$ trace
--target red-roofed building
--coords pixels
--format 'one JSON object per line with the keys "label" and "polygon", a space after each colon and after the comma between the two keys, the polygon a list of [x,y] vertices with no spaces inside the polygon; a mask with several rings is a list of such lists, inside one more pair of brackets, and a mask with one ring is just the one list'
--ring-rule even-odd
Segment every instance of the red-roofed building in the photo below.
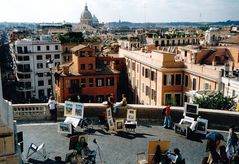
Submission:
{"label": "red-roofed building", "polygon": [[88,102],[102,102],[107,100],[108,95],[112,93],[116,99],[117,98],[117,94],[119,78],[119,71],[113,69],[108,65],[97,62],[97,58],[94,50],[86,46],[82,45],[78,45],[71,49],[72,53],[72,63],[63,65],[62,64],[60,69],[59,67],[56,74],[56,82],[55,87],[56,97],[58,102],[63,102],[70,99],[73,101]]}

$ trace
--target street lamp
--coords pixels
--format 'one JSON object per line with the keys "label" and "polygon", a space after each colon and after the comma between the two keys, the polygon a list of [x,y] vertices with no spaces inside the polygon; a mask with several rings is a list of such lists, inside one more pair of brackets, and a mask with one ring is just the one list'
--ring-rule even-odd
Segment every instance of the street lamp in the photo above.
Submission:
{"label": "street lamp", "polygon": [[53,79],[53,69],[54,65],[53,60],[49,59],[47,61],[48,68],[50,69],[51,75],[51,90],[52,94],[51,92],[53,99],[54,97],[54,90],[53,86],[54,88]]}

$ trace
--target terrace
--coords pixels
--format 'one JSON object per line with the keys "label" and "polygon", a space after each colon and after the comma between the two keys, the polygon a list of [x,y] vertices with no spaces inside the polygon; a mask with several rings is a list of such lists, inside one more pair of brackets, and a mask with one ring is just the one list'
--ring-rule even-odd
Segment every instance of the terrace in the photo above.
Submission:
{"label": "terrace", "polygon": [[[194,138],[190,140],[177,134],[172,130],[161,128],[163,118],[161,114],[163,107],[159,106],[129,104],[126,108],[132,108],[137,110],[137,116],[138,126],[135,133],[128,133],[122,132],[118,133],[114,132],[109,132],[96,124],[88,136],[88,141],[90,149],[96,149],[96,145],[93,143],[93,139],[96,139],[102,149],[101,154],[105,163],[115,163],[120,164],[131,163],[135,163],[137,156],[136,154],[140,152],[147,152],[149,140],[168,140],[171,142],[170,147],[170,151],[177,147],[181,150],[183,156],[186,160],[187,163],[197,163],[202,160],[202,158],[208,154],[205,151],[206,145],[206,141],[198,138]],[[24,135],[24,145],[23,160],[25,160],[28,148],[32,142],[39,146],[43,141],[46,145],[47,156],[50,157],[46,163],[54,162],[54,156],[60,156],[64,160],[67,153],[72,152],[69,148],[69,137],[68,137],[57,132],[57,124],[49,122],[50,115],[46,103],[38,104],[9,104],[6,101],[5,106],[9,105],[9,109],[13,109],[13,116],[16,121],[17,119],[17,131],[23,131]],[[222,129],[226,130],[233,124],[238,124],[239,113],[235,112],[217,110],[199,109],[199,115],[209,120],[209,129]],[[92,103],[88,104],[84,104],[85,108],[84,117],[89,117],[97,122],[98,115],[102,114],[108,106],[101,104]],[[172,107],[173,121],[178,122],[182,117],[183,111],[183,107]],[[58,105],[58,121],[64,121],[64,116],[63,112],[64,104],[62,103]],[[126,118],[126,111],[125,106],[119,109],[118,118]],[[33,163],[38,163],[44,159],[40,156],[34,154],[31,158]],[[99,155],[97,153],[97,162],[100,162]],[[224,131],[222,134],[226,137],[227,135]],[[84,130],[79,128],[78,131],[82,132]],[[9,113],[6,115],[10,116]]]}

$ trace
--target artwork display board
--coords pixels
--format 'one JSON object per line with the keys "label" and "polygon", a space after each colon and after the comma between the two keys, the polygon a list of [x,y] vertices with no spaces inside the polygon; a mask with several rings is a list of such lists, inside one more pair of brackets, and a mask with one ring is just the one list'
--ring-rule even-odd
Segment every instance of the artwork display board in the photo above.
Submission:
{"label": "artwork display board", "polygon": [[136,121],[136,110],[134,109],[128,109],[127,112],[127,119],[126,117],[127,121]]}
{"label": "artwork display board", "polygon": [[65,101],[64,114],[64,116],[68,117],[72,117],[76,118],[83,119],[84,113],[84,104],[82,103],[76,103],[68,101]]}

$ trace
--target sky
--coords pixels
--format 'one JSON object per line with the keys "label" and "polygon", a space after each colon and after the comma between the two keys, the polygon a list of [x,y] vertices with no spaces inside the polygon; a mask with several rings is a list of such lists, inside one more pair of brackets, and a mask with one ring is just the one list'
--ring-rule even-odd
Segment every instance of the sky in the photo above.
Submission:
{"label": "sky", "polygon": [[239,0],[1,0],[0,3],[1,6],[0,11],[0,22],[35,22],[39,23],[48,22],[62,22],[64,21],[74,23],[80,22],[80,17],[86,3],[90,12],[96,15],[100,22],[106,22],[119,21],[119,19],[122,21],[139,22],[143,23],[144,22],[211,22],[233,20],[239,20]]}

